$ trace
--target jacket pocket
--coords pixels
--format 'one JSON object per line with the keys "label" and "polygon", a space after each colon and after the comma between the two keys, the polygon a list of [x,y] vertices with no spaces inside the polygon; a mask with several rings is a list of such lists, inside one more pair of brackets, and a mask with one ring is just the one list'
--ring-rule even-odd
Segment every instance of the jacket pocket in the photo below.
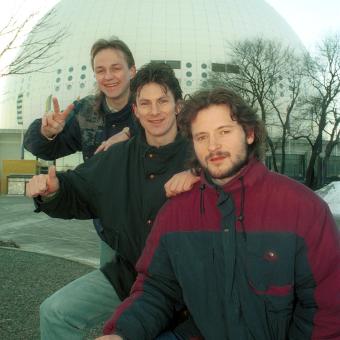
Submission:
{"label": "jacket pocket", "polygon": [[284,340],[288,339],[288,334],[289,326],[292,320],[294,296],[294,256],[295,252],[291,248],[292,240],[281,238],[273,237],[273,235],[265,235],[269,238],[264,237],[258,238],[248,239],[246,256],[245,260],[247,279],[250,290],[259,298],[262,299],[265,306],[265,312],[270,335],[273,340]]}

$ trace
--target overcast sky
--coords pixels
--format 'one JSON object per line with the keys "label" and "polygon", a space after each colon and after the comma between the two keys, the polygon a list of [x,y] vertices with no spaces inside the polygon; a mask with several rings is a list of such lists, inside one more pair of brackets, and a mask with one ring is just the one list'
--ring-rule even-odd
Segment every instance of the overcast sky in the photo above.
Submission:
{"label": "overcast sky", "polygon": [[[301,38],[306,47],[310,47],[313,43],[321,38],[326,34],[330,32],[340,31],[340,0],[265,0],[283,16]],[[4,24],[11,14],[16,13],[26,13],[40,10],[44,12],[58,2],[58,0],[13,0],[9,1],[0,1],[0,23]]]}
{"label": "overcast sky", "polygon": [[[296,32],[307,48],[311,48],[316,42],[323,38],[327,33],[340,32],[340,0],[265,0],[281,14]],[[9,1],[0,1],[0,29],[7,21],[12,13],[26,15],[34,11],[38,11],[42,14],[59,1],[57,0],[13,0]]]}

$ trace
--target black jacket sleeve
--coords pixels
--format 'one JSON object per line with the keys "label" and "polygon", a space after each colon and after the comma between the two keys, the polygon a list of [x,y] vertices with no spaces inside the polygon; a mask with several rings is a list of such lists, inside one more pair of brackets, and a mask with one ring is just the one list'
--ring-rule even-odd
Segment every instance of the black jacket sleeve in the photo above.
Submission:
{"label": "black jacket sleeve", "polygon": [[35,119],[29,127],[24,136],[24,148],[37,157],[47,160],[52,160],[75,153],[77,151],[82,151],[81,135],[79,125],[73,110],[70,114],[70,118],[68,119],[62,132],[56,136],[55,140],[49,140],[42,135],[40,131],[41,127],[41,119]]}
{"label": "black jacket sleeve", "polygon": [[52,198],[45,201],[39,197],[35,199],[36,212],[42,211],[52,217],[67,219],[92,219],[98,217],[98,209],[100,209],[100,197],[102,193],[98,179],[102,174],[102,169],[108,168],[108,160],[110,157],[110,153],[99,153],[86,162],[79,165],[74,170],[70,170],[64,173],[57,173],[60,187],[58,193]]}

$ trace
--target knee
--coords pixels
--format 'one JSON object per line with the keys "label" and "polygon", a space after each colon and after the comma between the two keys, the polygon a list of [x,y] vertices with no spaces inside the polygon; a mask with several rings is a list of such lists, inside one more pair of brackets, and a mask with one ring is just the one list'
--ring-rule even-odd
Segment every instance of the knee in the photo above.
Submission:
{"label": "knee", "polygon": [[65,318],[65,314],[67,314],[65,309],[66,309],[65,301],[61,301],[61,299],[57,297],[59,296],[52,295],[43,301],[43,302],[40,306],[40,319],[45,321],[50,320],[64,319]]}

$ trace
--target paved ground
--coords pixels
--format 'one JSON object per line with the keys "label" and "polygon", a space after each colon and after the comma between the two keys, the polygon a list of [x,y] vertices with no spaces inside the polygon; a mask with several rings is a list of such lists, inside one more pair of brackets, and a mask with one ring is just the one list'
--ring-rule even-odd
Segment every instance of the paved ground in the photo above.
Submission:
{"label": "paved ground", "polygon": [[[0,340],[8,340],[13,339],[24,340],[39,339],[38,319],[39,305],[45,298],[68,282],[88,272],[99,264],[99,241],[92,225],[92,221],[84,221],[52,219],[42,213],[33,213],[34,207],[31,199],[21,197],[0,196],[0,335]],[[87,335],[87,339],[93,339],[95,334],[100,334],[100,327]],[[336,219],[340,228],[340,215]],[[7,245],[11,248],[5,248],[1,246]],[[16,245],[21,248],[12,248]]]}
{"label": "paved ground", "polygon": [[[33,213],[34,208],[31,200],[23,197],[0,196],[0,245],[9,247],[0,247],[0,340],[16,339],[21,340],[39,340],[39,305],[44,299],[58,289],[74,279],[92,270],[99,262],[99,241],[90,221],[68,221],[48,218],[44,213]],[[94,339],[94,334],[101,335],[101,326],[86,336],[87,339]],[[11,248],[16,245],[21,248]]]}
{"label": "paved ground", "polygon": [[99,265],[99,241],[91,220],[84,221],[55,219],[49,217],[43,213],[34,213],[33,201],[27,197],[4,196],[0,196],[0,241],[7,241],[11,240],[17,243],[20,247],[20,249],[39,253],[52,255],[74,260],[83,263],[94,266]]}

